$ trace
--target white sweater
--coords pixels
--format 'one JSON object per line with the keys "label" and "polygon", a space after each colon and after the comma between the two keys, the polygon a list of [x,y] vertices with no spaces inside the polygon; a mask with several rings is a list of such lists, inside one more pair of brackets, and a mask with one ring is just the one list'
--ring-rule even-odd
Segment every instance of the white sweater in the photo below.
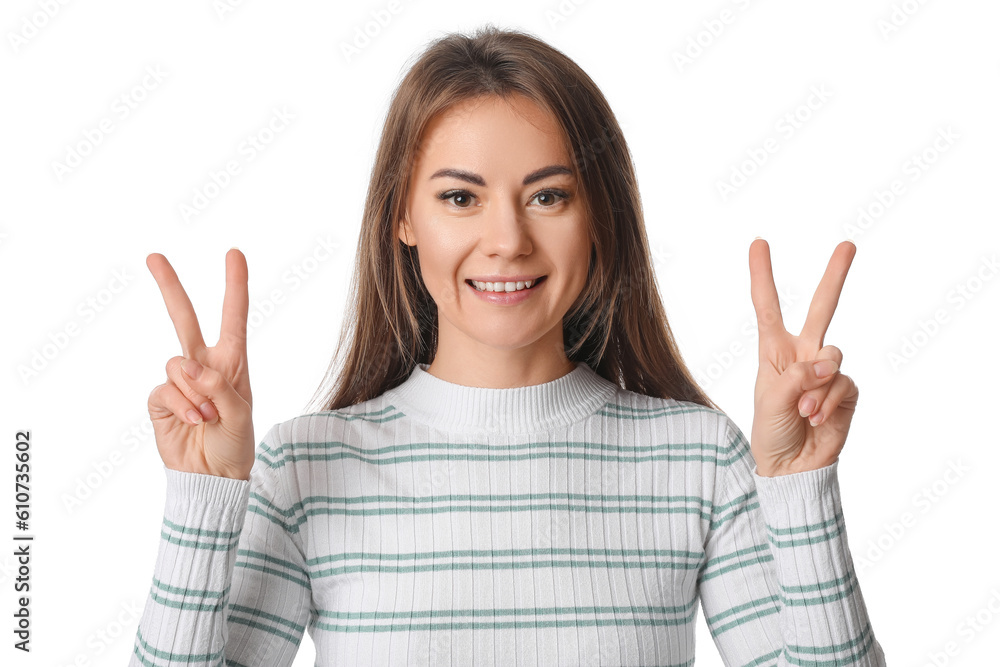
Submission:
{"label": "white sweater", "polygon": [[580,362],[572,372],[541,385],[500,389],[462,386],[437,378],[419,364],[404,383],[375,398],[347,408],[304,415],[273,425],[261,441],[249,481],[166,469],[167,491],[160,546],[130,665],[214,665],[279,667],[291,664],[306,628],[316,644],[317,665],[693,665],[695,654],[695,625],[700,603],[717,648],[727,665],[885,665],[883,653],[873,634],[849,550],[835,464],[818,470],[772,478],[758,477],[747,439],[725,413],[688,402],[651,397],[623,390]]}

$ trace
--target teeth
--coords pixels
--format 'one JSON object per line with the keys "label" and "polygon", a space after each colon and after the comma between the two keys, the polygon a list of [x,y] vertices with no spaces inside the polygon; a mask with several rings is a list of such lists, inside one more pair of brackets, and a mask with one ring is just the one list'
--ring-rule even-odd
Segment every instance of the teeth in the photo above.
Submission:
{"label": "teeth", "polygon": [[479,291],[502,292],[509,292],[518,291],[523,289],[530,288],[534,281],[528,280],[529,281],[505,282],[491,282],[471,281]]}

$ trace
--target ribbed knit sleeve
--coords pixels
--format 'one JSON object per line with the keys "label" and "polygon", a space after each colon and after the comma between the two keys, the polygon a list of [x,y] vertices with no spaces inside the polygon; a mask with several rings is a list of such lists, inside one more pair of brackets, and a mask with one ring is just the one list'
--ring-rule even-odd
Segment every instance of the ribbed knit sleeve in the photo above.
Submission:
{"label": "ribbed knit sleeve", "polygon": [[721,461],[709,533],[705,544],[706,562],[699,576],[699,587],[707,625],[726,665],[836,665],[885,666],[884,654],[872,631],[850,553],[841,503],[836,463],[820,469],[776,477],[757,476],[749,444],[741,431],[727,418],[728,459]]}
{"label": "ribbed knit sleeve", "polygon": [[168,665],[248,667],[254,665],[277,667],[291,665],[310,615],[310,584],[302,551],[289,518],[292,512],[283,483],[278,428],[275,424],[262,441],[248,481],[165,469],[167,480],[166,499],[160,542],[150,591],[139,625],[129,666],[163,667]]}

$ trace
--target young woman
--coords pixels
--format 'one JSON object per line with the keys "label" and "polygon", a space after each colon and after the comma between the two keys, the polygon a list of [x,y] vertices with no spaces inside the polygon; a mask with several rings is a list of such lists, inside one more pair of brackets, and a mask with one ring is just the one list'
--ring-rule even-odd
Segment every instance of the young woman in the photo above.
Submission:
{"label": "young woman", "polygon": [[859,391],[840,370],[841,351],[822,343],[855,250],[849,241],[837,246],[799,337],[784,331],[765,241],[750,244],[752,295],[760,330],[760,361],[751,441],[697,386],[676,349],[656,287],[630,154],[613,113],[595,83],[565,55],[528,34],[487,27],[470,36],[451,34],[433,43],[407,73],[391,103],[373,170],[358,249],[351,310],[334,361],[347,340],[347,355],[317,410],[271,426],[255,452],[245,338],[248,302],[246,258],[235,248],[227,253],[227,282],[219,344],[206,348],[191,303],[164,256],[147,257],[183,348],[167,365],[168,381],[150,393],[149,408],[167,477],[167,502],[152,586],[136,637],[132,665],[290,665],[307,627],[322,665],[692,665],[698,603],[726,665],[884,665],[883,651],[873,635],[848,548],[836,471]]}

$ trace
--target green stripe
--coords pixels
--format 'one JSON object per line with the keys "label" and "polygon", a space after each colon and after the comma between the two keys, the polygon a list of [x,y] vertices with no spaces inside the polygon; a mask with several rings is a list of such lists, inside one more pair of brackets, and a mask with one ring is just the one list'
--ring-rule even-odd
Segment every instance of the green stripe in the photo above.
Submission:
{"label": "green stripe", "polygon": [[[297,636],[288,633],[255,620],[255,618],[245,618],[236,614],[231,614],[228,619],[229,622],[242,624],[267,633],[281,638],[297,646],[301,639],[301,633]],[[259,611],[250,610],[257,614],[261,615]]]}
{"label": "green stripe", "polygon": [[855,638],[839,644],[820,646],[790,645],[786,647],[789,651],[814,655],[834,653],[853,648],[865,641],[870,637],[872,630],[869,622],[866,622],[865,626],[861,633]]}
{"label": "green stripe", "polygon": [[785,654],[786,658],[790,664],[799,665],[807,667],[840,667],[844,665],[852,665],[857,663],[861,658],[869,653],[873,645],[874,641],[874,637],[868,637],[863,647],[859,650],[849,655],[827,660],[809,660],[791,656],[786,649]]}
{"label": "green stripe", "polygon": [[305,560],[308,566],[317,565],[342,560],[350,560],[360,558],[376,558],[380,560],[399,560],[473,558],[490,558],[549,555],[574,556],[594,556],[649,557],[675,557],[699,559],[704,556],[704,552],[675,550],[641,549],[559,548],[539,548],[535,549],[448,550],[399,553],[375,553],[353,552],[323,556]]}
{"label": "green stripe", "polygon": [[253,616],[258,616],[270,621],[286,626],[295,631],[301,634],[304,630],[304,626],[295,622],[278,615],[264,612],[260,610],[240,605],[235,604],[230,607],[232,612],[247,614]]}
{"label": "green stripe", "polygon": [[[710,631],[713,638],[726,631],[752,621],[758,621],[766,617],[780,612],[781,607],[776,605],[772,607],[763,607],[754,611],[743,618],[737,619],[725,625],[714,627],[710,625]],[[770,598],[763,599],[761,600],[778,599],[775,595]]]}
{"label": "green stripe", "polygon": [[710,617],[706,616],[706,623],[710,626],[715,625],[727,618],[746,611],[761,608],[768,608],[780,602],[780,598],[777,594],[752,600],[732,607]]}
{"label": "green stripe", "polygon": [[165,531],[161,531],[161,537],[170,543],[185,547],[204,550],[219,551],[228,551],[235,547],[239,540],[235,539],[228,543],[220,543],[204,542],[193,540],[184,540],[170,535]]}
{"label": "green stripe", "polygon": [[[758,544],[711,559],[705,563],[704,570],[700,576],[699,583],[706,581],[731,571],[748,567],[761,565],[765,563],[772,562],[774,558],[769,546],[765,544]],[[723,561],[738,557],[738,561],[726,566],[722,566]],[[754,556],[745,560],[741,556]]]}
{"label": "green stripe", "polygon": [[[836,530],[815,535],[799,539],[785,540],[778,540],[769,534],[768,539],[769,543],[778,548],[784,548],[818,544],[831,540],[839,536],[843,532],[844,528],[843,523],[838,523]],[[838,513],[838,520],[842,517]]]}
{"label": "green stripe", "polygon": [[182,610],[213,613],[223,611],[225,601],[221,600],[215,603],[187,602],[172,600],[162,597],[151,591],[150,594],[151,599],[164,607]]}
{"label": "green stripe", "polygon": [[817,523],[785,528],[775,528],[768,526],[769,532],[774,535],[789,535],[810,532],[815,530],[828,528],[838,523],[842,518],[842,513],[838,511],[835,516],[825,521]]}
{"label": "green stripe", "polygon": [[229,591],[229,585],[222,592],[211,590],[182,588],[166,584],[157,578],[153,576],[153,583],[155,587],[167,593],[178,594],[193,597],[200,597],[219,598]]}
{"label": "green stripe", "polygon": [[700,406],[692,407],[669,406],[653,408],[636,408],[608,403],[594,413],[595,415],[611,417],[615,419],[634,421],[656,419],[662,417],[691,413],[714,412]]}
{"label": "green stripe", "polygon": [[568,567],[577,568],[585,567],[635,569],[669,569],[692,570],[699,568],[699,562],[650,561],[574,560],[552,560],[497,562],[490,561],[482,562],[469,561],[434,563],[423,565],[396,566],[380,563],[344,566],[312,571],[312,579],[358,572],[376,572],[382,574],[403,574],[457,570],[505,570]]}
{"label": "green stripe", "polygon": [[585,618],[562,620],[549,620],[477,621],[426,623],[414,623],[406,622],[357,626],[342,624],[317,623],[315,627],[322,630],[353,633],[361,632],[365,633],[407,631],[442,630],[448,631],[468,629],[481,630],[526,629],[561,627],[626,626],[664,626],[683,625],[692,622],[698,613],[696,607],[686,617],[668,618],[615,618],[609,619]]}
{"label": "green stripe", "polygon": [[209,537],[228,540],[238,537],[241,531],[219,531],[196,528],[178,524],[164,518],[162,523],[175,532],[187,535],[194,535],[204,537]]}
{"label": "green stripe", "polygon": [[247,562],[252,558],[262,560],[266,562],[281,566],[297,574],[308,577],[308,572],[301,566],[296,563],[275,557],[268,554],[248,549],[239,549],[237,552],[237,560],[239,561],[241,557],[245,557]]}
{"label": "green stripe", "polygon": [[668,607],[645,606],[641,607],[627,606],[556,607],[524,608],[516,608],[440,609],[412,611],[358,612],[333,612],[322,610],[318,611],[319,617],[349,620],[359,620],[396,619],[402,616],[409,618],[431,618],[481,616],[499,616],[560,615],[575,614],[579,615],[608,614],[620,615],[629,614],[676,614],[690,611],[697,600],[697,596],[686,604]]}
{"label": "green stripe", "polygon": [[770,652],[751,661],[751,662],[746,663],[741,667],[758,667],[766,662],[772,667],[777,666],[777,657],[782,653],[782,649],[778,649]]}
{"label": "green stripe", "polygon": [[263,573],[270,574],[295,583],[308,590],[312,589],[311,588],[309,580],[303,580],[290,574],[285,571],[249,562],[237,560],[234,567],[239,567],[250,570],[258,571]]}
{"label": "green stripe", "polygon": [[[345,409],[329,410],[301,415],[300,418],[307,417],[315,417],[332,418],[347,421],[369,418],[382,417],[390,415],[395,418],[405,415],[396,408],[390,404],[380,410],[367,412],[351,413],[345,411]],[[380,421],[372,419],[370,421]]]}
{"label": "green stripe", "polygon": [[148,653],[154,657],[168,660],[172,662],[180,662],[184,663],[199,662],[203,662],[221,659],[223,655],[223,649],[213,653],[187,654],[189,653],[173,653],[159,650],[154,647],[145,641],[140,628],[137,632],[137,637],[138,643],[136,647],[136,652],[140,646]]}

